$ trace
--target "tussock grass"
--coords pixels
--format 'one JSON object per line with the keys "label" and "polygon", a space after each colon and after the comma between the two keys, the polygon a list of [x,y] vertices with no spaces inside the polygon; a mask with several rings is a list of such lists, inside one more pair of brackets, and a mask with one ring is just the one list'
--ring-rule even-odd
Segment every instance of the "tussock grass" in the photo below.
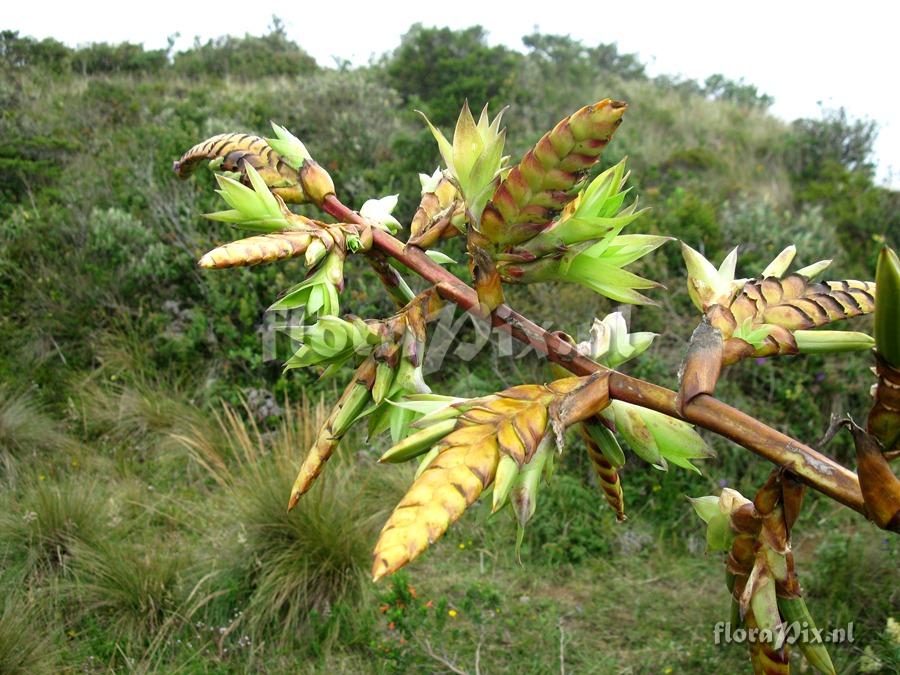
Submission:
{"label": "tussock grass", "polygon": [[68,480],[60,482],[38,479],[22,488],[20,497],[5,507],[0,515],[0,542],[7,558],[20,562],[25,570],[31,572],[46,571],[67,564],[76,541],[92,541],[103,537],[109,528],[105,496],[96,483],[82,480]]}
{"label": "tussock grass", "polygon": [[177,547],[153,544],[142,545],[122,544],[106,541],[95,545],[76,544],[74,548],[73,581],[65,591],[75,600],[83,615],[99,617],[116,639],[130,645],[158,642],[181,620],[189,620],[193,614],[208,598],[198,600],[201,583],[188,592],[189,560]]}
{"label": "tussock grass", "polygon": [[3,593],[0,597],[0,673],[7,675],[40,675],[57,672],[55,665],[57,650],[49,636],[46,623],[34,603],[23,596]]}
{"label": "tussock grass", "polygon": [[127,317],[118,317],[116,329],[105,332],[96,338],[94,348],[99,365],[77,385],[79,411],[89,432],[101,435],[105,440],[140,452],[156,449],[172,449],[171,436],[187,429],[203,428],[203,433],[210,433],[209,417],[199,404],[195,379],[180,376],[176,371],[162,373],[156,369],[147,341]]}
{"label": "tussock grass", "polygon": [[[304,453],[326,413],[322,405],[305,400],[287,411],[278,428],[266,434],[248,417],[227,406],[217,417],[219,433],[210,437],[195,430],[178,438],[222,489],[238,523],[222,574],[231,581],[240,616],[229,628],[280,643],[309,640],[313,630],[321,640],[321,630],[332,636],[354,620],[348,609],[366,597],[372,546],[377,528],[386,518],[385,510],[398,496],[397,474],[387,479],[363,456],[344,451],[331,460],[316,486],[302,498],[294,511],[287,514],[286,505],[291,485]],[[410,477],[401,471],[404,481]]]}
{"label": "tussock grass", "polygon": [[245,405],[243,412],[227,405],[212,413],[211,417],[201,417],[185,425],[183,429],[172,432],[171,439],[188,450],[193,460],[200,466],[222,487],[233,488],[245,476],[258,472],[264,460],[274,459],[275,463],[288,466],[303,457],[303,452],[313,443],[315,436],[327,413],[324,402],[320,399],[316,404],[304,397],[297,405],[285,405],[285,414],[275,431],[261,429]]}
{"label": "tussock grass", "polygon": [[128,384],[117,383],[101,384],[95,382],[86,384],[82,391],[82,409],[85,417],[95,429],[114,442],[121,444],[129,444],[136,449],[144,449],[167,444],[171,436],[184,428],[195,428],[207,421],[205,415],[189,397],[175,390],[146,383]]}
{"label": "tussock grass", "polygon": [[43,450],[61,450],[73,447],[73,441],[65,434],[62,424],[48,415],[30,392],[15,392],[5,385],[0,384],[0,462],[8,476],[14,472],[14,459],[29,454],[34,455]]}

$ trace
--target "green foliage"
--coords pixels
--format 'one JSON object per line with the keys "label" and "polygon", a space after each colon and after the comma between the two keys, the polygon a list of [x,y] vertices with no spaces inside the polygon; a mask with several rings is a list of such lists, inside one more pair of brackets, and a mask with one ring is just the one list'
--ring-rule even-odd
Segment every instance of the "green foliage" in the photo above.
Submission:
{"label": "green foliage", "polygon": [[600,44],[594,47],[588,47],[568,36],[535,33],[522,38],[523,43],[527,49],[530,60],[536,63],[545,77],[570,82],[586,83],[597,77],[598,71],[626,79],[642,79],[646,77],[644,65],[640,62],[636,54],[621,54],[615,44]]}
{"label": "green foliage", "polygon": [[158,637],[175,620],[189,620],[192,612],[185,607],[189,594],[185,587],[186,559],[176,549],[155,543],[137,547],[104,542],[90,546],[79,544],[75,546],[73,570],[74,581],[67,591],[77,598],[77,604],[82,615],[102,623],[116,640],[131,645],[145,642]]}
{"label": "green foliage", "polygon": [[97,540],[107,526],[104,498],[96,483],[70,480],[55,482],[40,474],[34,482],[23,486],[18,494],[10,505],[4,507],[0,523],[0,540],[5,558],[19,561],[28,572],[43,572],[67,563],[77,542]]}
{"label": "green foliage", "polygon": [[10,675],[42,675],[57,672],[53,666],[58,653],[34,601],[17,594],[8,594],[4,593],[0,602],[0,672]]}
{"label": "green foliage", "polygon": [[791,151],[789,157],[799,178],[809,180],[820,176],[830,164],[836,164],[849,171],[861,171],[871,176],[873,167],[871,158],[877,133],[876,124],[869,120],[850,120],[845,109],[841,108],[836,110],[822,109],[822,119],[798,119],[793,122],[792,127]]}
{"label": "green foliage", "polygon": [[69,69],[71,55],[71,50],[62,43],[52,38],[46,38],[40,41],[29,37],[20,37],[18,31],[4,30],[0,32],[0,63],[4,69],[32,67],[37,67],[51,73],[59,74]]}
{"label": "green foliage", "polygon": [[487,102],[501,102],[508,100],[513,72],[519,61],[518,55],[504,47],[487,45],[487,33],[480,25],[458,31],[447,28],[428,28],[416,23],[401,39],[401,44],[385,62],[385,74],[387,83],[399,93],[406,108],[421,108],[437,127],[447,126],[455,122],[463,102],[468,100],[472,110],[480,110]]}
{"label": "green foliage", "polygon": [[242,38],[225,36],[202,43],[197,37],[192,48],[175,55],[173,69],[178,73],[191,77],[202,78],[215,77],[219,78],[230,77],[245,79],[270,76],[280,76],[293,77],[307,75],[318,70],[315,60],[288,38],[282,23],[276,16],[268,34],[260,37],[246,35]]}
{"label": "green foliage", "polygon": [[748,108],[755,108],[768,109],[774,102],[774,98],[759,91],[754,85],[745,83],[742,77],[739,81],[730,80],[721,74],[713,74],[705,80],[703,90],[705,94],[715,99],[729,101]]}

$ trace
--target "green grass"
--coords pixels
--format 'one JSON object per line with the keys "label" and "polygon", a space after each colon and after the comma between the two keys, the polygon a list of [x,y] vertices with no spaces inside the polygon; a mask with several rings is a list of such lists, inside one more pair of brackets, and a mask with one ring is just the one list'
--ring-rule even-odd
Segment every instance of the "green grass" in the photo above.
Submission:
{"label": "green grass", "polygon": [[117,642],[131,646],[146,643],[154,638],[159,639],[175,620],[188,621],[195,610],[184,609],[191,592],[187,589],[187,563],[184,553],[176,547],[159,540],[140,546],[108,541],[91,546],[84,544],[76,545],[74,552],[73,581],[66,591],[71,595],[83,616],[99,621]]}
{"label": "green grass", "polygon": [[39,474],[34,481],[22,486],[17,492],[6,494],[3,512],[0,516],[0,544],[7,559],[14,560],[29,573],[41,573],[66,565],[71,557],[73,547],[77,542],[102,540],[110,528],[107,513],[107,505],[103,489],[96,480],[86,477],[65,479],[58,482]]}
{"label": "green grass", "polygon": [[10,477],[15,477],[15,459],[36,455],[44,451],[55,451],[64,452],[74,447],[73,442],[64,432],[61,424],[43,410],[37,398],[30,392],[25,391],[15,392],[6,384],[0,384],[0,466],[5,474]]}
{"label": "green grass", "polygon": [[0,672],[9,675],[40,675],[58,672],[55,667],[60,653],[53,641],[53,636],[35,598],[26,598],[17,593],[7,592],[0,599]]}

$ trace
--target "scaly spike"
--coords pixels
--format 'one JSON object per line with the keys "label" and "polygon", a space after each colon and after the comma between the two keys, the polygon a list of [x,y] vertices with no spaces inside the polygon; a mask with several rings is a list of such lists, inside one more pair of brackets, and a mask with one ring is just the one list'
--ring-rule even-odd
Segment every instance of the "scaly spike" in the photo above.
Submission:
{"label": "scaly spike", "polygon": [[[494,244],[514,244],[527,240],[550,222],[554,214],[573,198],[567,194],[580,182],[587,171],[599,158],[601,152],[620,123],[627,106],[623,102],[606,99],[582,109],[561,121],[539,141],[509,173],[499,185],[482,213],[480,231]],[[515,195],[506,207],[501,208],[497,200],[505,198],[500,195]],[[543,204],[553,205],[547,209]]]}
{"label": "scaly spike", "polygon": [[288,511],[294,508],[302,495],[308,491],[337,446],[340,440],[360,414],[371,401],[370,390],[374,380],[375,370],[374,359],[370,356],[360,366],[320,431],[313,446],[309,451],[293,484],[288,504]]}
{"label": "scaly spike", "polygon": [[218,160],[216,169],[229,172],[240,172],[244,183],[248,185],[247,166],[255,169],[270,189],[287,203],[304,203],[307,199],[300,184],[298,171],[292,167],[260,137],[242,133],[226,133],[212,137],[194,146],[184,153],[181,158],[174,163],[173,169],[178,177],[184,179],[190,176],[201,162]]}
{"label": "scaly spike", "polygon": [[582,423],[582,435],[591,461],[607,502],[614,511],[619,522],[626,520],[624,509],[624,495],[618,473],[612,463],[607,459],[606,454],[594,439],[595,433],[607,432],[612,435],[604,425],[597,425],[596,432],[593,428],[589,433],[586,423]]}
{"label": "scaly spike", "polygon": [[391,515],[381,532],[375,548],[375,558],[372,571],[374,581],[394,572],[412,560],[443,535],[451,523],[456,521],[493,481],[500,456],[495,438],[488,433],[481,441],[470,445],[457,445],[443,450],[417,479]]}
{"label": "scaly spike", "polygon": [[276,233],[249,237],[220,246],[206,253],[199,261],[199,266],[206,269],[221,269],[238,266],[250,266],[304,255],[312,239],[310,232],[299,232]]}

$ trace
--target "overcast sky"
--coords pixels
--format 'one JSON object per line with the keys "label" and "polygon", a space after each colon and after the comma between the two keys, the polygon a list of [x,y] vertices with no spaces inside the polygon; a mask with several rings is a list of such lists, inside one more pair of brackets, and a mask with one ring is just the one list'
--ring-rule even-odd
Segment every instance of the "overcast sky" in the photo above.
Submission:
{"label": "overcast sky", "polygon": [[637,52],[653,74],[666,73],[701,79],[718,71],[733,79],[743,78],[776,98],[772,112],[786,120],[819,116],[819,102],[829,107],[845,106],[851,116],[874,119],[880,127],[876,153],[881,180],[900,188],[900,97],[897,72],[900,11],[896,3],[861,1],[836,3],[758,0],[754,2],[626,1],[561,2],[433,1],[424,0],[391,2],[303,1],[274,4],[219,0],[214,3],[162,0],[147,3],[82,1],[60,3],[11,0],[0,11],[0,27],[39,38],[53,37],[72,45],[95,41],[143,43],[147,47],[165,47],[167,35],[181,34],[175,48],[188,47],[196,35],[204,39],[225,34],[264,34],[275,12],[284,20],[288,33],[323,66],[333,65],[335,56],[359,64],[398,45],[400,35],[413,23],[460,28],[475,24],[486,26],[490,41],[521,49],[521,37],[534,31],[570,35],[588,44],[616,42],[624,52]]}

